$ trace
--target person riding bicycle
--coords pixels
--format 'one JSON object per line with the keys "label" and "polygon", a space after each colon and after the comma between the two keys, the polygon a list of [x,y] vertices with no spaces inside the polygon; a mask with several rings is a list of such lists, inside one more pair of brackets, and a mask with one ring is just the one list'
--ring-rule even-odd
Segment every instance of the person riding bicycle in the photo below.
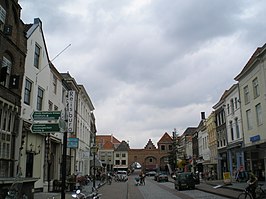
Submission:
{"label": "person riding bicycle", "polygon": [[110,185],[112,182],[112,177],[110,173],[108,173],[107,177],[107,181]]}
{"label": "person riding bicycle", "polygon": [[258,185],[258,180],[256,176],[252,173],[251,172],[249,180],[247,181],[248,185],[247,190],[251,193],[253,198],[255,199],[256,197],[256,193],[255,191]]}

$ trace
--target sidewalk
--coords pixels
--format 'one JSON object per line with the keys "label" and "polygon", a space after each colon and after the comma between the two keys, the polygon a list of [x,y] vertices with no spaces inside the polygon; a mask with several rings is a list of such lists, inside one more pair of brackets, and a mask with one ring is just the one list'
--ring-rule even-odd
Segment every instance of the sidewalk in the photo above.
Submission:
{"label": "sidewalk", "polygon": [[[245,182],[233,182],[230,184],[224,184],[223,180],[215,180],[213,181],[203,181],[198,185],[196,186],[196,190],[197,189],[207,192],[226,197],[231,198],[237,198],[240,192],[241,192],[247,187],[247,183]],[[266,189],[266,183],[264,180],[263,182],[259,182],[259,184],[263,184],[262,188],[265,189]]]}

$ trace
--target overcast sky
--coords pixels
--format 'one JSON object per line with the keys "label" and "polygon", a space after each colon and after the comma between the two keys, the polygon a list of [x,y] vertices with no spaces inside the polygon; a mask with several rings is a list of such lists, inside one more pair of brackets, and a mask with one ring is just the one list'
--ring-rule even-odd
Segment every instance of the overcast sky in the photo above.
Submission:
{"label": "overcast sky", "polygon": [[225,90],[235,83],[234,78],[242,69],[256,48],[262,46],[266,41],[266,31],[265,15],[266,1],[238,0],[230,1],[218,0],[76,0],[19,0],[22,10],[22,20],[26,23],[33,23],[34,18],[40,18],[43,23],[43,28],[50,59],[52,59],[67,46],[72,45],[53,61],[59,72],[69,72],[76,80],[80,84],[84,85],[95,107],[97,134],[113,134],[117,139],[129,141],[130,148],[143,148],[150,138],[155,145],[166,131],[171,135],[175,127],[180,136],[187,127],[197,127],[200,121],[200,112],[206,112],[206,118]]}

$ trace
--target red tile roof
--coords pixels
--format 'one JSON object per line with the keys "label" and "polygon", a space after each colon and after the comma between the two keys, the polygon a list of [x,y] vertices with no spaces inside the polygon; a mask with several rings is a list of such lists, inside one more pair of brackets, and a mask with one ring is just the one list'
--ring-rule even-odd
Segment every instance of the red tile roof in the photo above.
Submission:
{"label": "red tile roof", "polygon": [[101,143],[103,145],[108,141],[114,144],[120,144],[121,142],[112,135],[96,135],[96,142],[97,144]]}
{"label": "red tile roof", "polygon": [[162,143],[172,143],[173,141],[173,140],[170,135],[166,132],[165,133],[158,142],[157,144]]}

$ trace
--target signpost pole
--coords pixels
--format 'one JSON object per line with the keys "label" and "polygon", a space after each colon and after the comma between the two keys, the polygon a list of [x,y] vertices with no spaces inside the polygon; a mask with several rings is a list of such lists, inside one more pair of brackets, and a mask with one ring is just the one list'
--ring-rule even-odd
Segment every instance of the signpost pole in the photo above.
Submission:
{"label": "signpost pole", "polygon": [[66,183],[66,158],[67,142],[67,131],[65,131],[63,137],[63,147],[62,162],[61,173],[62,171],[62,180],[61,195],[61,199],[65,199],[65,191],[66,185],[65,187]]}

